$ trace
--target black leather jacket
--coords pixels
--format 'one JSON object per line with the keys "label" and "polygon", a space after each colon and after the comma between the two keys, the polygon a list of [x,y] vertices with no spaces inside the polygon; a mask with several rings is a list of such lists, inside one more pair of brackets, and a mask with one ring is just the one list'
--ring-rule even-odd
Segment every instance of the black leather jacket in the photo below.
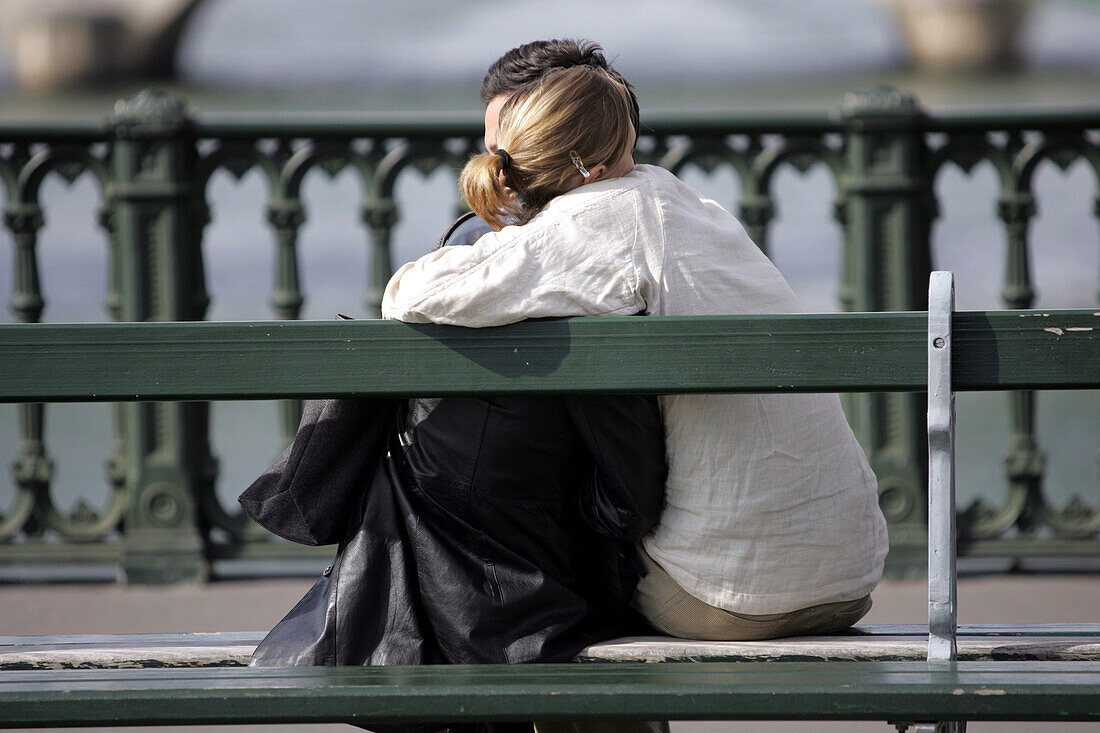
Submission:
{"label": "black leather jacket", "polygon": [[[290,538],[314,543],[340,540],[336,560],[309,592],[266,637],[253,655],[253,665],[333,665],[449,663],[505,663],[566,660],[590,643],[628,632],[626,606],[634,587],[630,571],[636,541],[656,523],[662,506],[666,473],[662,422],[654,396],[595,397],[585,396],[332,401],[308,404],[295,445],[240,499],[248,512],[264,525]],[[335,506],[342,495],[355,499],[333,512],[311,511],[316,496]],[[349,481],[362,488],[347,492]]]}
{"label": "black leather jacket", "polygon": [[645,397],[506,398],[417,399],[400,406],[387,446],[350,515],[335,562],[296,607],[267,636],[252,656],[255,666],[290,665],[464,663],[507,663],[569,659],[587,644],[627,632],[625,606],[633,587],[629,574],[620,573],[619,560],[631,557],[634,544],[659,518],[665,473],[661,424],[655,400]]}

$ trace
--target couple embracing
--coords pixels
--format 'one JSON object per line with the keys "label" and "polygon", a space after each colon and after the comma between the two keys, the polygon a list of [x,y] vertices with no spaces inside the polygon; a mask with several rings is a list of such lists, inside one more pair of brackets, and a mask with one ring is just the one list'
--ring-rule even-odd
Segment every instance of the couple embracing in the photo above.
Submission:
{"label": "couple embracing", "polygon": [[[696,639],[732,640],[829,633],[849,627],[868,611],[887,548],[885,521],[877,505],[876,481],[834,395],[736,395],[530,397],[328,401],[308,404],[298,436],[277,463],[241,497],[247,511],[268,527],[305,527],[295,540],[339,544],[336,562],[257,649],[253,664],[507,663],[566,660],[592,642],[631,633],[660,633]],[[790,313],[801,309],[786,282],[731,214],[657,166],[635,165],[632,153],[639,129],[638,103],[631,88],[591,42],[541,41],[515,48],[492,65],[481,89],[486,108],[485,153],[472,157],[460,175],[460,188],[473,213],[453,226],[436,249],[395,272],[384,294],[384,318],[484,328],[539,317]],[[310,526],[310,504],[329,494],[349,497],[340,513],[327,512],[323,532]]]}

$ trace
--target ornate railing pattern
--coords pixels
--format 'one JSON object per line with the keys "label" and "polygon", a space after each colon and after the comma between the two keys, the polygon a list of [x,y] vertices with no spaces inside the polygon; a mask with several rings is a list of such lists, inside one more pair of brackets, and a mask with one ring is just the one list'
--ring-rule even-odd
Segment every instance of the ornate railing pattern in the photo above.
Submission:
{"label": "ornate railing pattern", "polygon": [[[480,142],[480,123],[472,117],[417,119],[191,119],[181,101],[146,91],[118,109],[108,121],[59,125],[0,125],[0,176],[5,190],[4,223],[15,245],[11,310],[19,322],[38,322],[43,308],[36,237],[43,224],[40,187],[50,173],[70,180],[90,172],[101,191],[100,223],[109,236],[107,309],[114,320],[202,320],[208,306],[201,241],[210,216],[206,196],[211,176],[224,169],[238,178],[257,169],[267,185],[266,215],[274,236],[276,269],[272,306],[276,318],[297,319],[303,304],[297,242],[306,214],[300,189],[310,170],[353,171],[362,192],[358,213],[369,234],[368,312],[376,312],[392,266],[391,237],[399,218],[394,186],[404,170],[457,169]],[[1064,166],[1083,158],[1100,180],[1100,110],[1040,114],[926,115],[913,98],[894,90],[877,90],[848,98],[838,114],[668,117],[646,121],[636,157],[678,171],[694,165],[707,172],[729,166],[739,183],[739,198],[733,204],[754,240],[765,249],[774,212],[773,181],[777,170],[825,165],[836,182],[835,216],[844,230],[840,302],[847,311],[925,309],[924,283],[931,268],[929,234],[937,209],[932,183],[951,162],[968,172],[981,160],[992,163],[1000,179],[999,215],[1006,229],[1004,304],[1010,308],[1030,307],[1034,291],[1028,264],[1028,225],[1035,212],[1034,171],[1042,159]],[[108,465],[109,501],[97,511],[80,502],[72,513],[59,512],[51,497],[52,462],[44,438],[46,406],[22,404],[13,466],[14,500],[0,511],[0,563],[111,561],[129,582],[167,582],[208,576],[212,559],[290,557],[304,551],[273,540],[242,516],[224,509],[214,492],[219,467],[209,442],[209,406],[195,403],[127,403],[113,406],[114,448]],[[1082,485],[1081,496],[1059,511],[1044,498],[1044,458],[1035,431],[1035,395],[1010,394],[1013,435],[1006,467],[1006,501],[995,509],[977,502],[960,517],[964,553],[1015,556],[1100,554],[1100,513]],[[897,571],[923,568],[925,528],[925,458],[922,397],[916,394],[849,395],[849,416],[879,476],[882,505],[891,525],[891,563]],[[294,431],[301,406],[289,402],[281,409],[284,438]]]}
{"label": "ornate railing pattern", "polygon": [[[962,118],[942,122],[937,129],[948,134],[945,142],[929,150],[929,171],[933,177],[950,162],[969,173],[978,162],[988,161],[996,172],[1000,189],[996,211],[1006,230],[1002,300],[1007,309],[1031,309],[1036,295],[1030,268],[1029,226],[1037,212],[1034,188],[1036,170],[1041,163],[1048,160],[1064,171],[1075,161],[1085,160],[1097,184],[1093,199],[1095,215],[1100,216],[1100,138],[1095,120],[1061,118],[1050,114],[1045,125],[1040,122],[1019,120],[990,129],[983,120]],[[1043,485],[1045,458],[1036,433],[1036,394],[1019,391],[1008,396],[1012,434],[1010,449],[1005,462],[1007,490],[1003,504],[992,508],[979,498],[965,511],[960,526],[960,536],[970,554],[1010,552],[1012,546],[1028,552],[1066,553],[1100,536],[1100,510],[1079,493],[1059,512],[1046,499]],[[1009,543],[1005,539],[1011,530],[1018,536]],[[1079,487],[1082,492],[1099,488],[1095,485]],[[1046,532],[1044,540],[1034,539]]]}

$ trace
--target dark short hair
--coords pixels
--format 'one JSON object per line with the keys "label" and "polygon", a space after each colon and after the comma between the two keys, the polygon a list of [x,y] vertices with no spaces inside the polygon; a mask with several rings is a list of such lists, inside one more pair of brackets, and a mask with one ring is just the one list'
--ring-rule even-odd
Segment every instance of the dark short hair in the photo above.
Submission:
{"label": "dark short hair", "polygon": [[490,67],[482,82],[481,95],[483,103],[487,104],[499,95],[510,95],[525,84],[540,79],[548,70],[581,66],[590,66],[607,70],[611,76],[624,84],[629,91],[631,106],[631,119],[635,132],[639,131],[639,105],[632,87],[607,61],[600,46],[589,40],[555,39],[527,43],[508,51]]}

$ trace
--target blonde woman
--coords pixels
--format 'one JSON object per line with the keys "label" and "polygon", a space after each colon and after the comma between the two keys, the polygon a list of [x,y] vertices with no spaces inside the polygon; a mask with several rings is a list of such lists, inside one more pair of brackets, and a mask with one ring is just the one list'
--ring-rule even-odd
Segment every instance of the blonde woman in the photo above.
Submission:
{"label": "blonde woman", "polygon": [[[494,148],[469,160],[459,180],[470,208],[494,228],[471,246],[438,250],[397,270],[386,290],[382,311],[386,318],[477,327],[500,325],[531,317],[650,314],[655,315],[760,314],[793,312],[801,309],[786,282],[732,215],[661,168],[634,164],[630,95],[625,83],[600,68],[555,70],[511,95],[500,110]],[[661,397],[669,469],[665,508],[657,527],[642,540],[640,556],[649,573],[639,584],[633,603],[657,629],[676,636],[709,639],[754,639],[835,631],[853,625],[870,607],[870,593],[880,579],[887,543],[885,522],[877,504],[876,481],[834,395],[678,395]]]}

